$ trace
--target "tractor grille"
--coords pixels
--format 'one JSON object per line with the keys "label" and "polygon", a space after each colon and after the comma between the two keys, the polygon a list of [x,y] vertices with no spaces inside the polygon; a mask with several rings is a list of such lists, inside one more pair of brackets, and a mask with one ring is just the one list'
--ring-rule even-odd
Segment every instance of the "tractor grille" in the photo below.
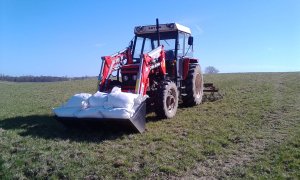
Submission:
{"label": "tractor grille", "polygon": [[122,79],[122,83],[121,87],[122,91],[127,92],[135,92],[136,81],[138,77],[139,68],[139,64],[130,64],[132,65],[128,65],[122,66],[121,71]]}

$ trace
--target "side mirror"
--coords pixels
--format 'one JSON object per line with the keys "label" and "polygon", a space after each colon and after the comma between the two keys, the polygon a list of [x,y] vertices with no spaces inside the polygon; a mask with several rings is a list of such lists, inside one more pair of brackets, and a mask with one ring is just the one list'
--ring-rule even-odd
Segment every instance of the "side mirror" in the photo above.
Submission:
{"label": "side mirror", "polygon": [[188,45],[192,46],[193,44],[193,37],[191,36],[189,36],[188,41]]}

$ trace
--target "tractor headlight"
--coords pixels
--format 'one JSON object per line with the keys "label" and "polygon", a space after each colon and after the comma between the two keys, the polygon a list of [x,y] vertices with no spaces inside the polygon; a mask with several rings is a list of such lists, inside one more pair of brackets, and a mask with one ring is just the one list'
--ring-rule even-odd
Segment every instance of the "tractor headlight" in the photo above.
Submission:
{"label": "tractor headlight", "polygon": [[143,26],[138,26],[137,28],[136,26],[136,31],[139,32],[143,31]]}
{"label": "tractor headlight", "polygon": [[171,29],[172,29],[176,26],[175,25],[174,23],[169,23],[171,24],[166,24],[167,27]]}
{"label": "tractor headlight", "polygon": [[128,76],[125,75],[123,78],[124,81],[127,81],[129,79]]}

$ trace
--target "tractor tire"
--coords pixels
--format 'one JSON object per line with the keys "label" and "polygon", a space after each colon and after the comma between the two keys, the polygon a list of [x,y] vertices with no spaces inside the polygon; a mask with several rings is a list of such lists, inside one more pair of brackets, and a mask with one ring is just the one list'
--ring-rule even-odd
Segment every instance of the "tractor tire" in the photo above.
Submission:
{"label": "tractor tire", "polygon": [[160,118],[173,118],[176,114],[178,106],[178,91],[177,87],[175,83],[170,81],[164,81],[160,86],[160,87],[158,90],[157,99],[156,97],[155,104],[155,108],[154,108],[156,115]]}
{"label": "tractor tire", "polygon": [[185,81],[185,89],[186,95],[184,96],[182,96],[183,104],[188,107],[198,105],[202,102],[203,90],[204,89],[203,84],[203,74],[202,76],[200,65],[190,64],[189,69],[189,71],[187,77]]}

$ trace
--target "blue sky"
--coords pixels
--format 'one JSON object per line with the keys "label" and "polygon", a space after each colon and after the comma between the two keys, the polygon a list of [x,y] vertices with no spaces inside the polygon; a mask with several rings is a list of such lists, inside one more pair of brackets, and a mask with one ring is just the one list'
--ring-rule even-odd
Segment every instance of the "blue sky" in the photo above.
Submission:
{"label": "blue sky", "polygon": [[128,1],[116,0],[112,1],[72,0],[45,0],[41,1],[35,0],[0,0],[0,74],[17,76],[24,75],[83,76],[98,76],[102,56],[111,54],[126,47],[133,36],[133,28],[137,25],[155,24],[155,19],[159,18],[161,23],[177,22],[191,28],[194,39],[194,56],[200,59],[202,69],[210,65],[214,66],[223,73],[236,72],[266,72],[289,71],[300,71],[300,0],[294,0],[190,0],[178,1],[174,0]]}

